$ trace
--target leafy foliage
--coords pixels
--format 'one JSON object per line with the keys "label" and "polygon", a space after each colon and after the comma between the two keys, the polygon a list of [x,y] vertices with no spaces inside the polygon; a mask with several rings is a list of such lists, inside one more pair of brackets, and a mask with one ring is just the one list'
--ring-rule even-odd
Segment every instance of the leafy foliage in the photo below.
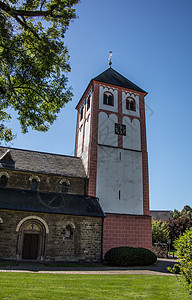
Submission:
{"label": "leafy foliage", "polygon": [[166,227],[166,223],[159,220],[152,220],[152,242],[155,243],[167,243],[168,239],[169,239],[169,235],[168,231]]}
{"label": "leafy foliage", "polygon": [[186,214],[175,219],[173,218],[169,218],[166,222],[166,226],[169,233],[170,238],[173,240],[174,240],[184,233],[186,230],[192,226],[192,221]]}
{"label": "leafy foliage", "polygon": [[77,18],[72,5],[78,4],[79,0],[13,0],[8,0],[4,1],[0,1],[0,140],[10,141],[13,137],[13,132],[5,126],[5,121],[10,119],[11,115],[9,109],[11,108],[18,112],[18,117],[23,134],[27,132],[29,127],[39,131],[47,131],[56,118],[60,110],[71,99],[72,94],[69,88],[67,88],[67,78],[65,73],[70,71],[68,51],[63,41],[64,35],[69,25],[70,20]]}
{"label": "leafy foliage", "polygon": [[182,280],[186,286],[190,294],[192,294],[192,228],[190,229],[185,231],[185,233],[177,239],[175,240],[174,245],[179,262],[179,265],[174,267],[172,270],[173,273],[176,273],[176,268],[179,268],[179,273],[181,276]]}
{"label": "leafy foliage", "polygon": [[176,209],[175,208],[172,214],[172,217],[175,219],[179,218],[181,215],[181,213]]}
{"label": "leafy foliage", "polygon": [[148,265],[152,264],[156,262],[157,258],[155,254],[149,250],[144,248],[124,247],[115,247],[117,248],[112,248],[106,252],[105,257],[104,257],[107,263],[111,265],[120,266],[143,265]]}
{"label": "leafy foliage", "polygon": [[192,208],[189,206],[188,205],[184,206],[184,207],[180,213],[178,210],[174,209],[173,213],[172,215],[174,219],[176,219],[182,216],[188,216],[192,221]]}
{"label": "leafy foliage", "polygon": [[181,210],[181,215],[184,216],[184,215],[188,216],[191,221],[192,219],[192,208],[190,206],[186,205],[186,207],[185,205],[182,211]]}

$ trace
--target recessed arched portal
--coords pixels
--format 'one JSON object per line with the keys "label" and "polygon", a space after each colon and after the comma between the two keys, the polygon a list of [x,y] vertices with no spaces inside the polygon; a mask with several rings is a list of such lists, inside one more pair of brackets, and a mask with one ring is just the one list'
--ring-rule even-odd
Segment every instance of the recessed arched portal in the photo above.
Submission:
{"label": "recessed arched portal", "polygon": [[48,227],[46,223],[43,219],[36,217],[27,217],[20,221],[18,225],[17,226],[16,231],[18,232],[17,259],[36,260],[43,260],[45,245],[46,233],[48,233]]}

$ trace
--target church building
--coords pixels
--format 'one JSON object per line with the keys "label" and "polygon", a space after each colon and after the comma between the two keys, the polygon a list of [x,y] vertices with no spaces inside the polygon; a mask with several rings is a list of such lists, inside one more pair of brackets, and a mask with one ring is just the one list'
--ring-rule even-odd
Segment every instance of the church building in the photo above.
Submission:
{"label": "church building", "polygon": [[151,250],[152,246],[151,221],[149,210],[148,163],[145,117],[145,97],[147,93],[117,72],[111,67],[91,80],[76,108],[78,112],[77,116],[75,156],[68,156],[3,147],[0,147],[0,259],[74,261],[99,262],[102,258],[106,251],[113,247],[122,246],[144,247]]}

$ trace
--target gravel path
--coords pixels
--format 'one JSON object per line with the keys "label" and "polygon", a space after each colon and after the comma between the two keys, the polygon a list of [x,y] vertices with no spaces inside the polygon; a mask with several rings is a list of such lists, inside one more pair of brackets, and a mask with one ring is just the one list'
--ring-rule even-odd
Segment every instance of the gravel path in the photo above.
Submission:
{"label": "gravel path", "polygon": [[138,274],[161,275],[165,275],[174,276],[166,270],[168,266],[173,267],[177,260],[169,259],[159,259],[155,264],[150,266],[134,267],[112,267],[106,266],[96,267],[98,266],[92,267],[54,267],[46,266],[41,263],[31,262],[23,262],[18,266],[14,266],[0,267],[0,272],[14,272],[41,273],[64,274]]}

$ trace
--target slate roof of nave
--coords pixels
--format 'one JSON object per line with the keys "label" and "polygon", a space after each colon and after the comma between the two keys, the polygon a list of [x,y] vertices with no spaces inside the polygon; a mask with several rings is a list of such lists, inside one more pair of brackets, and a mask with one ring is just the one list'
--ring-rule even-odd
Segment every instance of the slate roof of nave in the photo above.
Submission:
{"label": "slate roof of nave", "polygon": [[150,215],[154,220],[158,220],[165,221],[169,219],[170,218],[172,218],[172,211],[164,210],[150,210]]}
{"label": "slate roof of nave", "polygon": [[[0,147],[0,169],[4,168],[5,169],[12,169],[20,171],[24,171],[40,173],[58,175],[71,177],[86,178],[86,174],[81,158],[73,156],[67,156],[63,155],[46,153],[42,152],[27,150],[18,149],[14,148]],[[5,156],[5,154],[10,148],[10,151]]]}
{"label": "slate roof of nave", "polygon": [[130,81],[112,68],[109,68],[94,78],[93,79],[93,80],[105,83],[111,84],[117,86],[126,88],[132,90],[140,92],[147,94],[147,92],[146,92],[142,89]]}
{"label": "slate roof of nave", "polygon": [[5,188],[1,187],[0,192],[0,209],[16,210],[47,213],[63,214],[72,215],[86,216],[99,217],[105,217],[104,213],[97,198],[88,196],[57,193],[39,192],[41,191],[24,190]]}

